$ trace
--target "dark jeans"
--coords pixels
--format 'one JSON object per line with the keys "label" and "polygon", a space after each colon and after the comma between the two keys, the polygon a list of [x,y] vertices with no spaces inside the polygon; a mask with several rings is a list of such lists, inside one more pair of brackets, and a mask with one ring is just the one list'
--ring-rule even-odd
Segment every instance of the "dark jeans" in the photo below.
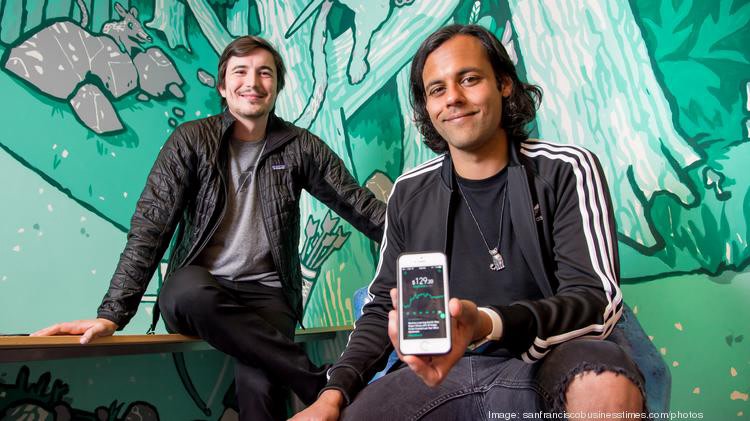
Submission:
{"label": "dark jeans", "polygon": [[514,358],[477,355],[465,356],[454,366],[445,380],[435,388],[428,387],[407,367],[399,368],[365,387],[342,413],[341,420],[479,420],[491,418],[501,419],[500,414],[516,413],[516,419],[523,419],[523,414],[540,411],[551,412],[563,412],[565,403],[564,396],[568,384],[576,374],[590,370],[597,372],[612,371],[625,376],[635,383],[643,391],[643,377],[636,366],[619,345],[611,341],[577,339],[563,344],[554,349],[541,361],[535,364],[529,364]]}
{"label": "dark jeans", "polygon": [[303,402],[308,404],[315,400],[318,392],[326,382],[325,370],[312,364],[302,348],[292,340],[296,324],[295,318],[280,289],[257,284],[220,281],[213,277],[206,269],[196,266],[188,266],[175,272],[164,284],[159,295],[159,306],[167,328],[171,331],[200,337],[217,349],[235,358],[235,384],[241,420],[286,419],[286,387],[291,388]]}

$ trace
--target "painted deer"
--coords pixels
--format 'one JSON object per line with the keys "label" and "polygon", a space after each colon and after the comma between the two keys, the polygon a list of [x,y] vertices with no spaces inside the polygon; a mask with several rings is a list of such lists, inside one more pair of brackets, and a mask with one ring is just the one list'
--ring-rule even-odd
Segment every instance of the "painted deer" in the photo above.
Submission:
{"label": "painted deer", "polygon": [[102,33],[108,35],[116,40],[121,50],[133,57],[133,49],[141,50],[140,44],[147,42],[151,42],[152,38],[146,33],[138,19],[138,10],[133,6],[129,11],[125,10],[120,3],[115,3],[115,10],[122,19],[120,20],[115,20],[105,23],[102,29]]}

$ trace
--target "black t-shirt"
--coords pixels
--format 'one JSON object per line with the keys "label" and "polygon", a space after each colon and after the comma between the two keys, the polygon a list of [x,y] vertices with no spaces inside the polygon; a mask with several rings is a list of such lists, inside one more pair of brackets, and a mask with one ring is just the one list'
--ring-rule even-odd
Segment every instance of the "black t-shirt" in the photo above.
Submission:
{"label": "black t-shirt", "polygon": [[[497,271],[490,270],[492,259],[463,198],[454,201],[453,224],[451,232],[450,269],[450,297],[472,300],[479,306],[498,305],[507,305],[521,299],[540,299],[544,296],[533,278],[513,232],[510,208],[512,204],[510,194],[505,199],[505,209],[503,213],[500,245],[499,249],[505,264],[505,269]],[[494,248],[498,242],[498,233],[500,229],[502,204],[507,186],[507,167],[495,175],[483,180],[473,180],[463,179],[456,175],[456,180],[460,185],[460,189],[456,188],[458,194],[464,192],[474,214],[489,245]]]}

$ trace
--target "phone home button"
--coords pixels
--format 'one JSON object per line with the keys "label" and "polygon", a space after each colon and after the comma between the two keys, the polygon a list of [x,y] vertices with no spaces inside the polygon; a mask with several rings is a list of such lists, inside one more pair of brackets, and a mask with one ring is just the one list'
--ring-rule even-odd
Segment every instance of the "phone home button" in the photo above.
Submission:
{"label": "phone home button", "polygon": [[420,349],[423,351],[430,351],[431,349],[430,343],[426,341],[422,341],[420,344]]}

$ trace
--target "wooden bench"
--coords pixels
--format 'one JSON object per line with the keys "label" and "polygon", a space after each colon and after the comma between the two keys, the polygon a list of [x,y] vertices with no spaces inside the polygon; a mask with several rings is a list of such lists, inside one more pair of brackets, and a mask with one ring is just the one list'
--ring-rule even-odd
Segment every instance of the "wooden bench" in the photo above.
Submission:
{"label": "wooden bench", "polygon": [[[0,336],[0,363],[73,358],[94,357],[156,353],[168,353],[198,351],[204,351],[213,349],[209,344],[198,338],[177,334],[133,335],[116,335],[110,337],[98,338],[86,345],[80,345],[79,340],[80,336],[57,336],[41,337],[19,336]],[[337,332],[352,330],[351,326],[297,329],[295,339],[297,343],[302,343],[335,338]]]}

